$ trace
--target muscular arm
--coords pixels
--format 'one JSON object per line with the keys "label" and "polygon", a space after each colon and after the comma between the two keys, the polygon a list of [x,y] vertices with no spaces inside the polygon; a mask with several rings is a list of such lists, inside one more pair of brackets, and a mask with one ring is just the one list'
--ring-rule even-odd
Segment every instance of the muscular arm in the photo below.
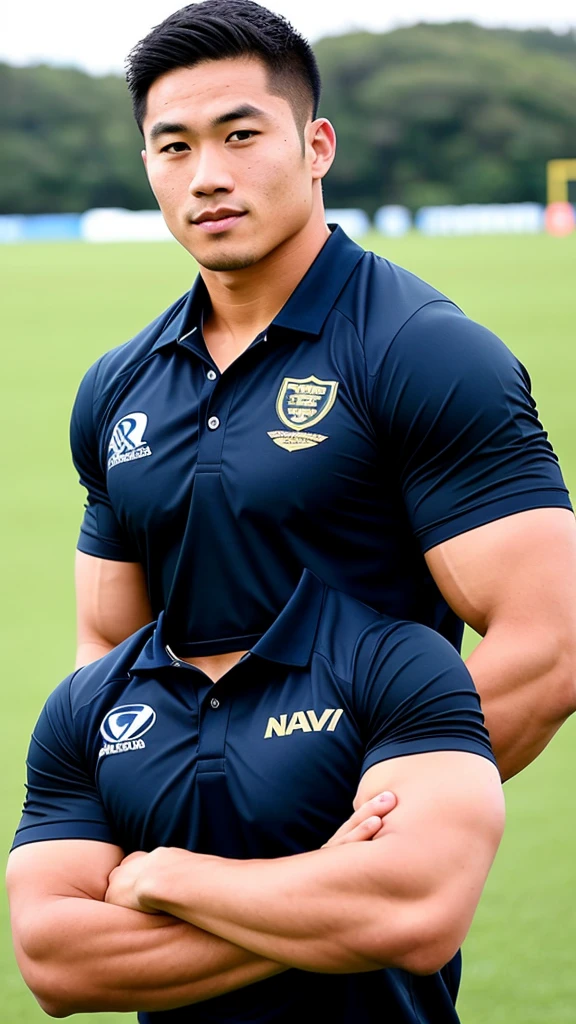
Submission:
{"label": "muscular arm", "polygon": [[284,968],[193,926],[165,915],[152,915],[103,903],[109,873],[123,858],[120,849],[104,843],[79,840],[64,840],[29,844],[14,851],[10,857],[7,877],[15,951],[21,973],[46,1013],[58,1017],[80,1012],[165,1010],[204,1000],[274,975]]}
{"label": "muscular arm", "polygon": [[[21,974],[45,1011],[55,1017],[77,1012],[149,1010],[169,1009],[208,999],[274,975],[285,968],[171,916],[145,913],[103,902],[110,872],[121,862],[123,852],[111,844],[80,840],[37,842],[19,848],[10,855],[7,878],[15,950]],[[330,846],[369,841],[381,830],[383,817],[396,805],[392,793],[382,793],[361,805],[329,841]]]}
{"label": "muscular arm", "polygon": [[133,633],[151,621],[153,617],[148,598],[144,573],[141,565],[136,562],[127,562],[98,558],[77,550],[75,571],[77,610],[77,632],[78,646],[76,660],[76,668],[100,658]]}
{"label": "muscular arm", "polygon": [[466,662],[478,690],[494,750],[504,780],[528,765],[543,749],[566,718],[576,709],[576,521],[569,510],[550,508],[519,513],[462,534],[429,550],[425,557],[437,585],[454,611],[484,638]]}
{"label": "muscular arm", "polygon": [[494,764],[478,755],[446,751],[399,758],[375,765],[365,773],[356,799],[360,803],[385,786],[395,792],[398,802],[374,842],[349,844],[273,860],[236,861],[163,848],[125,863],[113,873],[107,899],[147,909],[165,911],[264,956],[309,971],[336,973],[367,971],[392,966],[427,974],[440,969],[457,951],[467,931],[501,835],[503,810],[500,782]]}

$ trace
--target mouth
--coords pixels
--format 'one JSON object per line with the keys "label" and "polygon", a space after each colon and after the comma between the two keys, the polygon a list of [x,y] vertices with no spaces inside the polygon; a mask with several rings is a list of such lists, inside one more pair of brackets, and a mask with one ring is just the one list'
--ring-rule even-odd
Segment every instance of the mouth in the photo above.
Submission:
{"label": "mouth", "polygon": [[232,210],[223,208],[213,211],[205,211],[191,222],[202,231],[209,234],[216,234],[224,232],[231,229],[246,215],[246,211]]}

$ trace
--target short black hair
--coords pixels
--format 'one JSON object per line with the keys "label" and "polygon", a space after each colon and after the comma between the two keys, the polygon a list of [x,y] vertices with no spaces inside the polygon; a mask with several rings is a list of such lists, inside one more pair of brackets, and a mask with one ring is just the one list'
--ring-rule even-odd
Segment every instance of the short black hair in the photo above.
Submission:
{"label": "short black hair", "polygon": [[292,106],[297,124],[303,126],[311,111],[312,119],[317,116],[321,85],[317,62],[310,45],[283,16],[274,13],[252,0],[205,0],[186,6],[169,16],[134,47],[126,60],[126,79],[132,98],[134,115],[141,132],[146,110],[147,93],[154,82],[167,71],[191,67],[208,61],[243,57],[260,59],[268,71],[271,91],[286,98]]}

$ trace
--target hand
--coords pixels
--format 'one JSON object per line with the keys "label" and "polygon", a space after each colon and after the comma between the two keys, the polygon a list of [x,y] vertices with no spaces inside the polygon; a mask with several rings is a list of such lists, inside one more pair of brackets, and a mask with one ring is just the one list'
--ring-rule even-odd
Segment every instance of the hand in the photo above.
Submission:
{"label": "hand", "polygon": [[322,848],[341,845],[348,843],[371,840],[378,838],[383,834],[385,816],[395,808],[397,801],[395,795],[390,792],[383,792],[365,803],[345,822]]}
{"label": "hand", "polygon": [[137,893],[138,882],[147,866],[150,854],[138,850],[123,859],[119,865],[111,872],[108,882],[108,888],[104,898],[106,902],[129,909],[153,913],[155,912],[141,906]]}

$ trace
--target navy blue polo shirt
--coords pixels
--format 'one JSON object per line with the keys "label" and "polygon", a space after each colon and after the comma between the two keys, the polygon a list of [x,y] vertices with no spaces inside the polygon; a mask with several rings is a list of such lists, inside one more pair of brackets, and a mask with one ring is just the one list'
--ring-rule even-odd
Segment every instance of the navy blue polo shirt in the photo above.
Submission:
{"label": "navy blue polo shirt", "polygon": [[[71,675],[49,697],[33,735],[29,751],[27,800],[14,845],[53,839],[86,839],[118,844],[126,853],[169,845],[234,858],[272,858],[318,849],[349,816],[359,781],[368,768],[387,759],[439,750],[460,750],[494,760],[475,688],[464,664],[449,642],[425,626],[384,616],[327,586],[307,570],[283,612],[250,652],[216,684],[175,656],[165,642],[163,618],[134,635],[106,656]],[[384,1018],[390,1024],[454,1024],[460,962],[458,957],[434,976],[418,977],[396,969],[348,975],[326,975],[296,970],[181,1010],[141,1014],[139,1019],[150,1024],[243,1022],[293,1024],[305,1007],[318,1006],[333,1024],[375,1024]]]}
{"label": "navy blue polo shirt", "polygon": [[142,563],[155,617],[165,609],[171,637],[197,655],[247,649],[266,631],[292,593],[305,566],[327,583],[386,613],[428,624],[459,646],[461,624],[445,604],[425,564],[423,553],[449,538],[502,517],[533,508],[570,505],[557,461],[537,416],[526,371],[494,335],[465,316],[451,301],[415,276],[351,242],[337,227],[276,319],[223,374],[209,356],[202,335],[202,316],[209,300],[202,280],[132,341],[104,355],[84,376],[72,416],[72,450],[88,502],[78,545],[81,551],[101,558]]}

